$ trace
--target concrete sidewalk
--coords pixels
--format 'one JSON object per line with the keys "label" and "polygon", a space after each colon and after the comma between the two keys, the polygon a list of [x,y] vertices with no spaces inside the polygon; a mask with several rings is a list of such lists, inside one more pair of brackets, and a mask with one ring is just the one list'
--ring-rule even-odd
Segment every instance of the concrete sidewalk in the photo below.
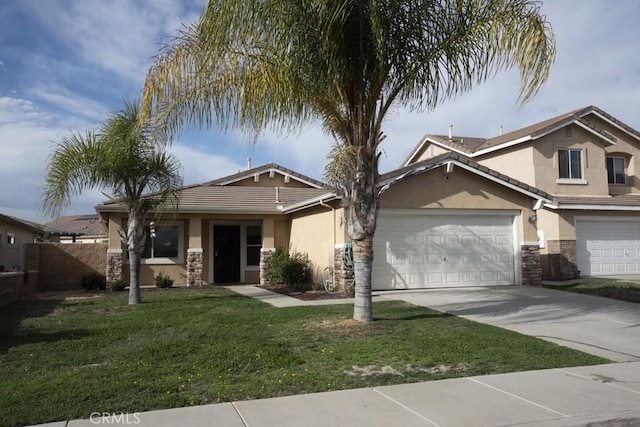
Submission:
{"label": "concrete sidewalk", "polygon": [[[346,426],[353,427],[425,426],[485,426],[640,426],[640,361],[616,364],[525,372],[444,380],[438,381],[292,396],[259,400],[245,401],[128,414],[129,423],[141,426],[306,427]],[[97,416],[91,419],[48,424],[57,427],[87,427],[108,423]],[[109,425],[115,424],[111,418]]]}

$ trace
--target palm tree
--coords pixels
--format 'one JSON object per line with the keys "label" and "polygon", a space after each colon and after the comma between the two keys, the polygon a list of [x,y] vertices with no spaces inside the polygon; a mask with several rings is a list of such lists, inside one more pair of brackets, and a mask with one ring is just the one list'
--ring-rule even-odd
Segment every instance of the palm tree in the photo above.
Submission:
{"label": "palm tree", "polygon": [[538,1],[524,0],[210,0],[197,22],[183,28],[173,40],[163,48],[147,75],[143,96],[143,114],[157,116],[160,132],[176,133],[187,125],[238,127],[256,137],[265,127],[285,132],[298,129],[308,119],[320,119],[335,142],[326,171],[327,179],[342,197],[347,232],[353,241],[356,288],[354,318],[361,321],[373,321],[371,294],[372,245],[378,214],[378,158],[384,120],[394,104],[425,112],[505,69],[519,67],[521,83],[520,98],[522,105],[538,91],[546,80],[555,55],[555,40],[550,26],[540,14]]}
{"label": "palm tree", "polygon": [[44,211],[57,217],[69,203],[72,196],[80,194],[83,190],[96,188],[109,193],[109,197],[116,199],[125,208],[128,217],[126,230],[120,230],[120,237],[128,252],[130,264],[130,288],[128,304],[137,304],[141,302],[139,279],[140,262],[146,239],[144,225],[146,214],[177,202],[177,190],[182,187],[181,167],[177,159],[163,150],[166,141],[152,141],[150,127],[139,124],[139,102],[126,102],[123,109],[109,115],[103,124],[96,130],[89,130],[83,135],[74,131],[61,137],[48,163],[41,205]]}

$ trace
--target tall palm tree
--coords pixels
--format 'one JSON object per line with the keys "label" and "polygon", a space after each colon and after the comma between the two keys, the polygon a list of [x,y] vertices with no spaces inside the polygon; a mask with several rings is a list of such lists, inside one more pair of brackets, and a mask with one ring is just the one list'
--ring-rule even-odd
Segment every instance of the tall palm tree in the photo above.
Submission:
{"label": "tall palm tree", "polygon": [[474,83],[483,81],[505,69],[519,67],[521,83],[520,99],[523,104],[539,90],[546,80],[555,55],[555,41],[550,25],[540,13],[538,1],[528,0],[210,0],[197,22],[183,28],[176,38],[163,48],[147,76],[143,97],[143,114],[157,116],[160,131],[172,134],[189,125],[238,127],[256,136],[267,127],[283,132],[296,130],[308,119],[320,119],[335,142],[325,176],[342,197],[347,232],[353,241],[356,289],[354,318],[361,321],[373,321],[371,294],[372,245],[378,214],[378,158],[384,120],[394,104],[417,110],[431,110],[445,100],[470,89]]}
{"label": "tall palm tree", "polygon": [[152,140],[149,126],[139,124],[140,111],[138,102],[126,102],[123,109],[111,114],[97,130],[89,130],[84,135],[74,132],[62,136],[49,159],[41,204],[44,211],[57,217],[69,203],[72,197],[87,189],[100,189],[119,202],[127,212],[127,230],[120,229],[121,240],[128,250],[130,269],[130,288],[128,304],[137,304],[141,302],[139,279],[140,262],[146,239],[144,225],[146,215],[155,210],[160,210],[177,203],[177,190],[182,187],[181,167],[177,159],[164,151],[166,141]]}

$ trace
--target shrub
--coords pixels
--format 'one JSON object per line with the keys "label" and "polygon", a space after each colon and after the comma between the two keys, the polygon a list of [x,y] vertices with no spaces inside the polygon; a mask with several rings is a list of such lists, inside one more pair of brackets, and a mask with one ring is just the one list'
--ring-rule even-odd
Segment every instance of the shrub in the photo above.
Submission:
{"label": "shrub", "polygon": [[268,281],[274,284],[284,284],[292,290],[298,291],[302,291],[310,289],[311,269],[309,258],[307,254],[299,253],[295,252],[291,255],[284,247],[278,247],[265,266],[265,274]]}
{"label": "shrub", "polygon": [[99,288],[103,288],[106,280],[106,278],[104,275],[94,271],[86,274],[81,278],[80,285],[85,291],[95,290]]}
{"label": "shrub", "polygon": [[171,288],[173,285],[174,281],[167,275],[162,272],[161,272],[155,277],[154,282],[155,280],[155,286],[159,288]]}
{"label": "shrub", "polygon": [[117,279],[109,284],[109,287],[111,291],[122,291],[126,288],[127,284],[124,280],[125,279]]}

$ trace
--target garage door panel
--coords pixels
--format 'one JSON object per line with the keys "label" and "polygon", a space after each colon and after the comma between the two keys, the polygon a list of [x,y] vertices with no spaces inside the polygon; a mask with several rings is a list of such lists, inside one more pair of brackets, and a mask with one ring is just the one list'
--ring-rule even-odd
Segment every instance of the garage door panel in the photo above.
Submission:
{"label": "garage door panel", "polygon": [[415,214],[392,215],[381,211],[374,243],[373,289],[413,288],[476,285],[480,282],[487,285],[502,284],[513,284],[515,280],[512,224],[514,218],[510,216],[433,215]]}
{"label": "garage door panel", "polygon": [[634,220],[612,220],[608,218],[600,219],[577,219],[576,224],[576,231],[578,268],[583,276],[598,275],[613,275],[636,274],[640,271],[640,221]]}

